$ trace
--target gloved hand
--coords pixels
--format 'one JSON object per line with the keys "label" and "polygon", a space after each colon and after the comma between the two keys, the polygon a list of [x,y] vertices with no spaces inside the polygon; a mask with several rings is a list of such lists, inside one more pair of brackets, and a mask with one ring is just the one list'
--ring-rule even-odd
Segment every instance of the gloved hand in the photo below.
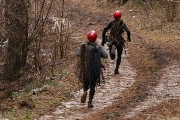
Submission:
{"label": "gloved hand", "polygon": [[110,46],[111,44],[112,43],[108,41],[107,43],[106,41],[107,46]]}

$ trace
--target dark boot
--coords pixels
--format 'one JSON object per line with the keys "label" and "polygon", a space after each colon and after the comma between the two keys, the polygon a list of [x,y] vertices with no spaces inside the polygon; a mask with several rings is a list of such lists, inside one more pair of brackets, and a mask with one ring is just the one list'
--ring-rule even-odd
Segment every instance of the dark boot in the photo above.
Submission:
{"label": "dark boot", "polygon": [[119,74],[119,73],[118,69],[115,69],[114,74]]}
{"label": "dark boot", "polygon": [[92,101],[89,101],[88,104],[88,108],[93,108],[95,106],[92,105]]}
{"label": "dark boot", "polygon": [[81,103],[85,103],[86,102],[87,92],[88,91],[85,91],[81,98]]}

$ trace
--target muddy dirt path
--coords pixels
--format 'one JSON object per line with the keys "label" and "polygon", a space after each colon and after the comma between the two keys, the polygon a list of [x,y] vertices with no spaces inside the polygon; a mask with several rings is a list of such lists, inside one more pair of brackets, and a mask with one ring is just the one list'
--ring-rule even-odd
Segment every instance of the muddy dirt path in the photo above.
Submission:
{"label": "muddy dirt path", "polygon": [[[147,96],[149,97],[144,101],[142,102],[134,108],[133,108],[126,114],[124,118],[127,119],[133,118],[137,116],[135,115],[141,114],[142,111],[148,109],[148,108],[158,106],[160,103],[165,102],[169,102],[170,100],[177,99],[180,97],[180,67],[176,61],[172,63],[174,64],[170,64],[165,67],[161,72],[163,72],[164,73],[160,80],[160,83],[154,89],[149,92],[151,92],[151,96]],[[140,116],[146,116],[146,118],[152,118],[152,114],[143,114]],[[162,117],[160,117],[161,115],[156,114],[156,118],[153,118],[154,119],[159,119]]]}
{"label": "muddy dirt path", "polygon": [[98,86],[96,89],[96,92],[94,98],[93,103],[95,107],[91,109],[92,108],[87,108],[87,100],[86,103],[80,103],[80,99],[83,92],[81,90],[76,93],[74,93],[74,97],[68,102],[62,102],[62,106],[61,104],[51,115],[46,115],[41,117],[39,120],[69,120],[82,119],[106,107],[111,105],[114,102],[120,99],[122,91],[129,88],[135,81],[134,77],[135,79],[136,73],[134,69],[133,69],[128,61],[128,55],[123,54],[122,58],[122,62],[120,67],[119,70],[120,74],[118,75],[114,75],[115,61],[116,60],[110,60],[110,58],[108,58],[108,65],[106,65],[106,70],[104,71],[105,81],[105,85]]}
{"label": "muddy dirt path", "polygon": [[[128,57],[131,57],[127,54],[123,54],[122,58],[122,62],[120,68],[119,67],[120,74],[118,75],[114,75],[113,73],[115,66],[115,61],[108,58],[108,64],[106,67],[106,71],[105,69],[104,74],[106,78],[106,82],[104,86],[98,86],[96,90],[96,94],[95,94],[93,103],[95,107],[91,109],[87,107],[87,102],[85,103],[80,103],[80,99],[82,94],[82,90],[76,92],[71,100],[67,102],[62,102],[60,106],[54,111],[49,115],[42,116],[39,120],[80,120],[84,118],[88,118],[90,115],[100,111],[106,107],[112,105],[112,103],[122,99],[121,94],[124,90],[128,89],[135,81],[136,72],[132,67],[128,61]],[[142,118],[151,118],[153,114],[143,114],[142,113],[142,111],[149,109],[148,108],[157,106],[161,103],[165,101],[167,102],[173,99],[177,99],[180,95],[180,67],[176,61],[168,65],[163,69],[160,72],[164,73],[160,80],[159,84],[153,89],[149,92],[151,93],[145,100],[141,102],[133,108],[129,108],[123,119],[133,119],[138,117],[140,119],[139,115],[140,113]],[[157,113],[157,119],[160,118]],[[128,54],[128,49],[127,52]]]}
{"label": "muddy dirt path", "polygon": [[[109,57],[108,64],[107,66],[106,64],[106,69],[104,72],[106,79],[106,85],[97,87],[97,91],[95,95],[93,103],[95,107],[92,109],[87,108],[87,103],[85,104],[80,103],[80,98],[82,94],[82,89],[81,91],[77,91],[77,93],[74,93],[74,97],[69,101],[68,102],[64,102],[54,111],[49,115],[42,116],[39,120],[77,120],[82,119],[86,117],[86,118],[90,115],[102,110],[104,108],[108,106],[111,106],[113,102],[117,101],[122,99],[121,94],[124,90],[128,89],[135,81],[136,72],[135,71],[131,66],[129,62],[128,61],[127,57],[131,57],[132,56],[127,56],[123,54],[122,61],[121,65],[119,69],[120,71],[120,75],[113,75],[113,73],[115,66],[115,61],[111,61]],[[142,111],[146,110],[151,107],[155,107],[159,105],[161,103],[165,101],[167,102],[173,99],[176,99],[180,97],[180,67],[177,62],[171,62],[173,63],[168,65],[164,68],[160,72],[164,73],[162,77],[160,78],[159,83],[156,87],[151,90],[150,91],[151,94],[143,101],[138,103],[135,107],[129,108],[127,110],[123,118],[124,120],[127,119],[142,119],[146,118],[149,119],[160,119],[157,117],[161,115],[156,114],[157,118],[152,118],[153,114],[154,113],[151,113],[143,114]],[[87,28],[83,27],[87,25],[91,20],[95,20],[97,21],[93,21],[98,23],[101,19],[101,15],[93,15],[88,13],[90,12],[86,11],[83,11],[84,13],[81,12],[81,9],[84,9],[79,7],[77,8],[74,6],[75,11],[82,16],[76,16],[80,22],[82,24],[77,24],[77,27],[79,27],[79,31],[85,32]],[[89,19],[86,21],[84,17],[82,18],[85,14],[90,16],[85,16]],[[100,23],[101,26],[105,23]],[[103,21],[108,21],[107,19]],[[139,116],[137,115],[142,114]],[[137,37],[136,34],[135,37]]]}

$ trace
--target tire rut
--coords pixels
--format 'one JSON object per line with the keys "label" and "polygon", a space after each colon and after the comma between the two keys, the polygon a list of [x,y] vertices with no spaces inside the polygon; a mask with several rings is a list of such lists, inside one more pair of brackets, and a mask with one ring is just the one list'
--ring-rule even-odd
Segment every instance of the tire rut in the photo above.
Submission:
{"label": "tire rut", "polygon": [[[158,85],[153,89],[150,91],[151,95],[147,97],[144,101],[140,102],[139,105],[138,105],[133,108],[126,114],[124,119],[132,119],[141,112],[145,110],[146,110],[151,107],[155,107],[159,105],[160,104],[165,101],[167,102],[174,99],[178,99],[180,96],[180,85],[179,81],[180,79],[180,67],[177,62],[173,62],[173,64],[168,65],[163,69],[161,71],[163,74]],[[150,118],[151,116],[151,114],[147,114],[146,113],[146,118]],[[161,116],[160,114],[156,114],[156,116]],[[145,117],[145,116],[143,117],[144,119]],[[140,120],[140,117],[139,118]]]}

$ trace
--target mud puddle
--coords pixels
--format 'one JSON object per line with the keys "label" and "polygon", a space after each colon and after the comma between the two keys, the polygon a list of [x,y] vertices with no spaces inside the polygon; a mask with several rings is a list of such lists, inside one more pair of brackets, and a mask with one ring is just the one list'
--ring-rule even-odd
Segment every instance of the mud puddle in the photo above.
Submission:
{"label": "mud puddle", "polygon": [[114,102],[121,98],[120,97],[120,96],[123,90],[128,89],[135,81],[134,79],[136,74],[135,70],[132,68],[127,59],[127,56],[125,55],[122,56],[122,61],[119,70],[120,74],[116,75],[114,75],[115,61],[109,59],[108,61],[108,65],[106,65],[106,70],[104,71],[105,81],[105,85],[99,86],[96,88],[96,92],[93,101],[94,108],[87,108],[88,95],[86,103],[80,103],[80,99],[83,92],[82,90],[75,93],[73,98],[68,102],[64,102],[50,115],[46,115],[41,117],[39,120],[76,120],[83,119],[83,117],[86,117],[110,105]]}
{"label": "mud puddle", "polygon": [[136,116],[139,113],[144,110],[149,108],[150,107],[156,106],[161,103],[165,101],[167,102],[173,99],[176,99],[180,97],[180,67],[177,62],[172,62],[175,64],[169,65],[161,71],[164,73],[160,80],[160,82],[158,86],[152,90],[151,89],[152,96],[149,96],[145,101],[141,103],[130,111],[129,112],[125,117],[126,118],[132,118]]}

